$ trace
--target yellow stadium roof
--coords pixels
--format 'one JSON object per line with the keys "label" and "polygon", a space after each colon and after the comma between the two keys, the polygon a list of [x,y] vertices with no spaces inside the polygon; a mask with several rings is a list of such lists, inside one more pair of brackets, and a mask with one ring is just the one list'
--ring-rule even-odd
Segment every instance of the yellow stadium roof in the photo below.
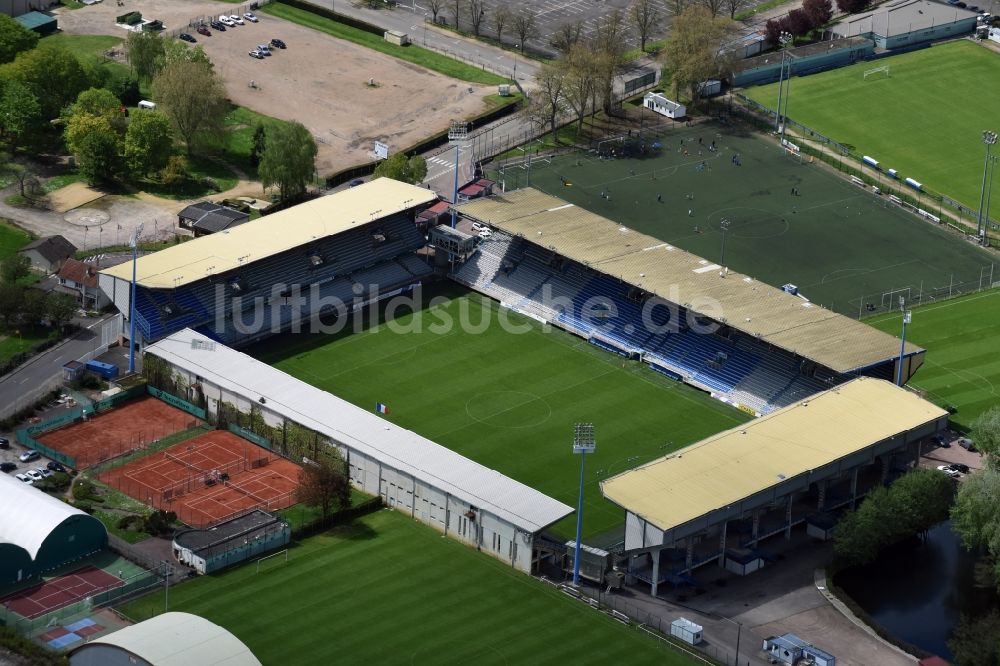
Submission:
{"label": "yellow stadium roof", "polygon": [[[137,283],[149,288],[172,288],[237,268],[245,263],[262,259],[299,246],[436,200],[437,196],[430,190],[385,178],[380,178],[365,184],[300,204],[219,233],[201,237],[140,258],[137,263]],[[131,280],[132,263],[128,262],[105,270],[101,272],[125,280]]]}
{"label": "yellow stadium roof", "polygon": [[[530,187],[458,205],[457,210],[463,215],[491,225],[549,249],[693,311],[841,373],[867,367],[898,357],[900,339],[739,273],[725,272],[721,266]],[[919,354],[924,350],[907,342],[906,355]]]}
{"label": "yellow stadium roof", "polygon": [[601,485],[605,497],[665,531],[679,526],[715,510],[721,509],[801,474],[815,470],[877,443],[947,416],[946,411],[889,382],[868,377],[862,377],[701,441],[662,458],[604,481]]}

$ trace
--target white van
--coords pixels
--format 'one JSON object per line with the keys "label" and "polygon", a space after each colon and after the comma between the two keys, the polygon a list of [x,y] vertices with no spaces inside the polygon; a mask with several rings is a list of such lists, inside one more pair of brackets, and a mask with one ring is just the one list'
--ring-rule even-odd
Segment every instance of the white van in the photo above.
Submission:
{"label": "white van", "polygon": [[138,103],[138,108],[143,109],[156,110],[156,105],[154,102],[146,100],[140,100]]}

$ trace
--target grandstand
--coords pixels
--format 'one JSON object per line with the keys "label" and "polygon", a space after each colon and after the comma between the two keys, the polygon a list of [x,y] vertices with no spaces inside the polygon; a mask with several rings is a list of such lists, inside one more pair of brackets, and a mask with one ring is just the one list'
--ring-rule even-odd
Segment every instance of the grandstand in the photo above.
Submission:
{"label": "grandstand", "polygon": [[[652,369],[706,391],[724,401],[759,416],[862,374],[893,380],[901,347],[898,339],[760,282],[530,188],[458,205],[456,209],[464,219],[490,226],[494,231],[473,256],[453,270],[453,279],[500,301],[505,306],[574,333],[611,352],[645,361]],[[908,343],[905,347],[903,377],[907,380],[922,363],[924,350]]]}
{"label": "grandstand", "polygon": [[[414,253],[426,243],[414,224],[416,214],[437,197],[425,189],[383,178],[358,187],[304,203],[217,234],[198,238],[138,259],[136,270],[136,321],[139,340],[152,342],[189,327],[217,341],[237,346],[271,335],[299,321],[341,308],[352,309],[430,276],[432,268]],[[127,263],[100,272],[99,285],[128,319],[132,265]]]}

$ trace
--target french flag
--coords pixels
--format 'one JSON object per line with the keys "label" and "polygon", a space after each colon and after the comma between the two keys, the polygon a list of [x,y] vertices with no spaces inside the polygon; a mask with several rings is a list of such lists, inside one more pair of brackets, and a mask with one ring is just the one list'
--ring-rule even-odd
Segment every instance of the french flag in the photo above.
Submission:
{"label": "french flag", "polygon": [[375,411],[380,414],[389,415],[389,408],[385,403],[377,402]]}

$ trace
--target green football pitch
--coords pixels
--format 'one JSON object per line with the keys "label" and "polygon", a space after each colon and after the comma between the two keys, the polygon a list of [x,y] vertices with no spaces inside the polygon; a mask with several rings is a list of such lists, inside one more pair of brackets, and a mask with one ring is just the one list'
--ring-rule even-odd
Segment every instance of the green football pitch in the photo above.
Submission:
{"label": "green football pitch", "polygon": [[[793,282],[808,299],[856,318],[868,303],[879,309],[894,306],[899,293],[916,298],[919,293],[947,294],[976,290],[990,275],[992,257],[962,238],[898,208],[869,192],[863,191],[824,166],[786,155],[774,141],[720,125],[708,124],[667,130],[658,139],[663,145],[658,154],[640,159],[598,159],[589,153],[570,154],[531,162],[530,185],[622,224],[675,245],[714,262],[723,261],[722,221],[729,223],[725,238],[725,263],[733,269],[778,287]],[[528,184],[529,172],[525,163],[496,174],[509,190]],[[742,167],[734,165],[732,155],[740,154]],[[708,150],[714,140],[719,151]]]}
{"label": "green football pitch", "polygon": [[[792,80],[787,113],[790,118],[879,161],[885,169],[892,168],[934,190],[954,198],[976,211],[979,207],[985,152],[980,133],[984,130],[1000,131],[1000,86],[986,83],[1000,81],[1000,54],[964,39],[873,62],[865,62]],[[776,108],[778,85],[750,88],[745,94],[769,108]],[[879,75],[863,79],[864,71],[883,65],[890,65],[890,78]],[[1000,196],[993,196],[990,208],[993,219],[1000,219]]]}
{"label": "green football pitch", "polygon": [[[536,580],[452,540],[393,511],[379,511],[347,526],[304,540],[289,550],[287,562],[279,557],[264,562],[259,574],[253,563],[184,583],[169,590],[169,610],[195,613],[227,629],[244,642],[263,664],[543,664],[567,662],[683,665],[694,661]],[[161,591],[120,608],[136,622],[163,612],[165,600]]]}
{"label": "green football pitch", "polygon": [[[907,339],[927,349],[926,361],[908,384],[926,391],[928,396],[940,404],[953,404],[958,410],[950,420],[967,427],[982,411],[1000,403],[1000,355],[997,351],[1000,338],[1000,288],[979,293],[916,308],[907,332]],[[902,315],[896,313],[867,320],[876,328],[899,335]]]}
{"label": "green football pitch", "polygon": [[[747,420],[748,416],[689,387],[654,373],[637,362],[625,361],[567,333],[502,309],[493,301],[447,282],[424,291],[424,303],[432,297],[446,302],[395,317],[392,322],[358,332],[345,331],[337,335],[286,335],[249,350],[263,361],[364,408],[373,410],[377,401],[390,406],[388,419],[574,507],[577,503],[580,459],[571,452],[574,422],[593,422],[596,430],[597,451],[586,459],[584,529],[589,543],[606,545],[620,539],[625,512],[602,498],[598,481]],[[556,524],[555,532],[566,539],[575,534],[575,517]],[[502,319],[520,327],[520,332],[507,330]],[[441,325],[446,317],[454,324]]]}

